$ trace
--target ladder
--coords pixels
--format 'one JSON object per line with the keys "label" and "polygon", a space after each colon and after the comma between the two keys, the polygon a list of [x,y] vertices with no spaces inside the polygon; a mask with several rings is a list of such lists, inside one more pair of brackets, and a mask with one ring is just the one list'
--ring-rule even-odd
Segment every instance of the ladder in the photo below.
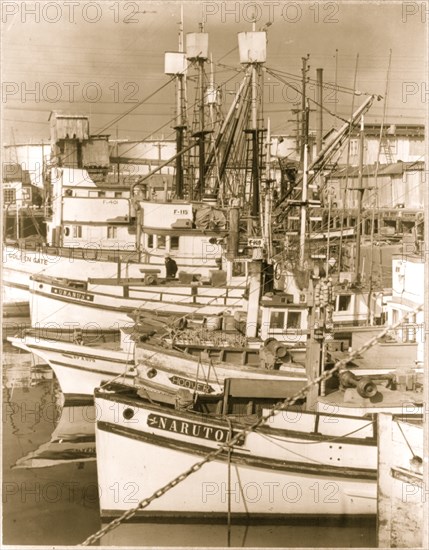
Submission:
{"label": "ladder", "polygon": [[393,156],[390,144],[390,140],[385,136],[384,136],[381,141],[381,150],[385,157],[387,161],[387,164],[393,164],[394,162]]}

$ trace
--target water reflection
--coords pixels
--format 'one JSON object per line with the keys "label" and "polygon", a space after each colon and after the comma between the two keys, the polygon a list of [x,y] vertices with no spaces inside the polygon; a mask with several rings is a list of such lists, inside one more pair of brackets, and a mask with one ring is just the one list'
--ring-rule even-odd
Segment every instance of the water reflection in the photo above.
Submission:
{"label": "water reflection", "polygon": [[82,404],[66,403],[57,411],[59,416],[57,423],[50,440],[17,461],[14,468],[35,468],[53,466],[65,463],[79,463],[92,461],[96,460],[95,445],[95,424],[94,407],[92,403],[83,402]]}
{"label": "water reflection", "polygon": [[[94,443],[94,421],[83,422],[78,407],[64,405],[63,398],[56,380],[49,369],[34,365],[30,354],[8,354],[4,355],[3,374],[3,543],[17,545],[76,545],[100,527]],[[92,450],[88,453],[74,452],[84,448]],[[91,416],[90,410],[83,407],[81,412],[85,409],[89,420]]]}

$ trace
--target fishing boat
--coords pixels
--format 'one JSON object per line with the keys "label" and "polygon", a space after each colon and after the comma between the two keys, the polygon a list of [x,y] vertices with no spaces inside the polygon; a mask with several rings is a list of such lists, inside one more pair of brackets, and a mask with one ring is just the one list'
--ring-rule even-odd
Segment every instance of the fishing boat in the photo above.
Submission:
{"label": "fishing boat", "polygon": [[[205,387],[209,393],[222,393],[225,378],[245,376],[260,378],[288,379],[293,382],[306,380],[303,366],[294,361],[288,350],[293,348],[296,357],[305,355],[307,312],[305,304],[295,303],[292,295],[284,293],[260,300],[261,284],[261,260],[255,260],[256,266],[251,267],[251,291],[248,297],[248,311],[232,313],[232,308],[228,305],[228,315],[221,308],[221,315],[208,314],[206,310],[211,306],[194,307],[195,313],[202,311],[199,315],[168,317],[163,310],[156,311],[157,301],[153,302],[155,309],[150,316],[141,315],[142,307],[133,315],[134,321],[124,313],[124,327],[116,321],[108,326],[111,330],[121,328],[121,339],[105,344],[102,337],[94,338],[92,345],[86,345],[82,339],[78,342],[65,342],[43,336],[43,325],[29,333],[9,340],[14,346],[33,353],[51,365],[65,394],[92,395],[94,388],[118,376],[132,383],[136,372],[135,367],[141,364],[141,375],[152,389],[173,395],[180,386],[172,384],[166,376],[166,384],[159,383],[159,378],[152,380],[144,374],[151,369],[168,365],[173,369],[180,364],[186,364],[185,370],[179,368],[172,378],[185,384],[193,382],[201,392]],[[173,346],[180,351],[179,357],[172,354],[164,346],[177,327],[180,337],[174,339]],[[79,335],[79,318],[65,317],[64,324]],[[155,347],[147,347],[148,337],[157,335]],[[89,293],[82,289],[68,289],[82,296]],[[209,355],[208,361],[200,359],[205,349]],[[185,333],[192,335],[193,343],[184,337]],[[61,317],[54,316],[55,321],[61,327]],[[181,331],[188,320],[194,324]],[[273,324],[271,320],[273,316],[282,323]],[[204,334],[205,339],[204,346],[198,336]],[[88,327],[94,328],[94,322],[87,322]]]}
{"label": "fishing boat", "polygon": [[[295,405],[263,421],[273,404],[292,395],[294,391],[287,382],[267,380],[227,379],[223,396],[215,398],[202,394],[192,401],[178,400],[174,405],[150,400],[136,388],[110,386],[95,392],[95,403],[99,414],[96,429],[97,460],[101,515],[104,519],[119,516],[156,492],[158,497],[136,513],[137,518],[166,517],[244,519],[310,516],[371,515],[376,513],[377,439],[375,413],[385,410],[403,415],[406,408],[418,416],[422,411],[421,381],[414,380],[408,392],[399,379],[395,380],[397,390],[389,389],[387,384],[369,380],[344,378],[344,384],[351,386],[318,399],[314,412]],[[114,497],[106,488],[114,486],[123,492],[127,483],[132,483],[135,490],[132,501]],[[166,490],[159,489],[193,467],[194,472]],[[200,469],[193,466],[215,451],[215,456]],[[260,424],[240,436],[240,432],[260,418]]]}
{"label": "fishing boat", "polygon": [[[129,512],[138,518],[181,517],[196,519],[224,520],[292,516],[316,517],[349,515],[362,516],[376,514],[377,441],[376,414],[385,411],[402,414],[406,408],[421,416],[423,375],[413,370],[372,377],[358,377],[348,371],[339,371],[340,389],[332,391],[325,373],[324,344],[333,337],[332,285],[316,264],[313,270],[308,268],[309,255],[306,249],[306,215],[309,204],[308,185],[316,179],[308,175],[326,164],[347,136],[347,123],[338,136],[312,163],[308,162],[308,141],[303,141],[304,165],[297,200],[288,198],[301,213],[301,230],[297,265],[308,314],[308,340],[306,344],[306,382],[308,386],[303,409],[304,393],[297,393],[289,381],[260,380],[233,377],[224,379],[223,395],[194,392],[199,380],[198,369],[195,379],[189,376],[192,359],[171,350],[165,353],[148,345],[140,347],[141,360],[134,388],[111,385],[95,390],[95,402],[100,414],[97,420],[96,434],[101,517],[107,519]],[[254,80],[265,58],[264,33],[251,32],[240,40],[251,40],[240,53]],[[177,375],[176,366],[189,386],[183,385],[174,401],[163,393],[147,395],[148,381],[158,379],[164,386]],[[258,237],[262,236],[259,248],[272,253],[270,194],[267,189],[261,214]],[[249,294],[257,287],[258,255],[256,251],[249,266]],[[246,327],[256,327],[259,309],[248,305]],[[271,317],[268,327],[284,330],[285,315]],[[274,413],[270,407],[288,397],[293,406]],[[133,484],[132,503],[121,492],[128,482]],[[369,98],[353,117],[358,120],[374,99]],[[120,495],[108,494],[107,487],[117,486]],[[253,134],[258,136],[258,126],[254,119]],[[344,322],[351,325],[355,322],[350,315]],[[354,294],[362,291],[358,283]]]}
{"label": "fishing boat", "polygon": [[[202,320],[207,317],[219,315],[227,311],[243,311],[246,305],[244,297],[245,286],[232,286],[225,288],[202,283],[186,284],[179,282],[163,284],[147,284],[147,276],[139,278],[91,279],[87,282],[49,277],[39,275],[32,277],[30,309],[32,326],[37,328],[53,318],[61,326],[73,323],[82,328],[82,319],[104,330],[124,327],[130,324],[130,315],[136,310],[147,311],[162,318],[167,318],[172,315],[183,315]],[[149,269],[145,272],[155,270]]]}
{"label": "fishing boat", "polygon": [[[201,83],[198,89],[200,136],[198,141],[199,169],[185,184],[182,156],[195,147],[195,143],[183,148],[183,126],[177,125],[176,184],[176,202],[153,203],[139,199],[133,203],[141,218],[137,226],[142,232],[144,248],[158,254],[161,249],[170,250],[185,238],[193,238],[192,247],[210,244],[213,261],[226,258],[226,269],[211,271],[212,285],[200,285],[200,281],[188,280],[187,284],[176,283],[158,284],[158,271],[149,268],[136,284],[136,278],[121,277],[119,271],[115,279],[98,278],[79,280],[33,277],[31,307],[34,326],[54,319],[59,324],[76,325],[84,320],[103,328],[120,328],[126,324],[131,310],[136,308],[144,315],[149,312],[161,320],[173,315],[195,318],[203,323],[216,322],[226,313],[233,317],[247,340],[240,348],[245,355],[248,348],[261,349],[268,338],[275,338],[288,346],[293,354],[304,356],[309,327],[308,312],[313,294],[323,294],[324,322],[333,326],[335,314],[338,322],[349,325],[367,318],[366,298],[361,296],[362,288],[350,289],[336,298],[337,307],[332,307],[332,282],[317,283],[312,291],[308,290],[309,269],[301,270],[307,257],[305,246],[300,247],[299,270],[282,269],[282,263],[275,263],[271,228],[272,214],[272,185],[275,180],[271,170],[271,140],[269,124],[267,130],[265,163],[261,163],[262,136],[265,132],[258,117],[258,100],[252,96],[265,56],[266,34],[254,32],[241,35],[241,61],[244,67],[244,76],[223,124],[210,143],[209,152],[205,155],[204,124],[206,91]],[[207,33],[190,33],[188,52],[173,57],[166,55],[167,74],[174,75],[181,90],[184,77],[183,67],[186,59],[198,67],[198,74],[202,78],[202,67],[207,56]],[[303,177],[324,167],[347,137],[348,130],[371,106],[375,96],[370,96],[353,114],[350,123],[345,124],[304,171]],[[208,205],[218,191],[224,199],[227,191],[236,198],[228,203],[223,215],[213,205],[198,215],[197,203]],[[247,150],[251,170],[246,163],[242,169],[243,146],[233,147],[240,129],[250,137]],[[81,346],[80,354],[93,358],[99,356],[102,364],[95,363],[93,367],[107,374],[106,358],[110,350],[98,354]],[[154,356],[160,358],[160,370],[173,357],[159,349]],[[186,371],[186,377],[195,380],[198,361],[193,360],[193,368]],[[301,214],[304,222],[308,205],[315,202],[301,201]],[[288,287],[286,292],[274,288],[276,279]],[[28,338],[22,344],[37,351],[37,346]],[[265,185],[264,208],[261,208],[260,191]],[[228,168],[236,174],[235,185],[231,184]],[[120,375],[115,365],[106,378]],[[301,191],[305,196],[305,187],[312,182],[301,180]],[[143,182],[139,181],[132,185],[132,192],[136,191]],[[221,287],[223,282],[234,284],[234,277],[238,286]],[[240,219],[246,222],[247,231],[241,231]],[[305,245],[306,227],[304,223],[301,238]],[[49,345],[43,342],[43,353],[48,355]],[[380,295],[375,301],[380,316]],[[185,201],[185,190],[194,200]],[[192,271],[184,274],[192,279],[195,275]],[[184,115],[180,106],[176,116]],[[221,330],[228,332],[227,326],[221,325]],[[205,228],[200,227],[201,220],[205,220]],[[142,351],[143,366],[147,359]],[[78,367],[85,373],[81,360]],[[85,394],[94,381],[84,388]],[[173,346],[180,346],[177,337]],[[244,247],[241,233],[246,236]],[[227,218],[227,232],[223,226]]]}
{"label": "fishing boat", "polygon": [[74,342],[44,338],[37,335],[26,334],[21,337],[8,337],[9,342],[16,347],[31,353],[50,366],[58,380],[62,392],[68,401],[85,396],[92,396],[95,387],[101,386],[105,381],[118,378],[132,385],[135,376],[133,351],[122,347],[119,342],[101,343],[100,339],[94,339],[90,345],[83,345],[80,341]]}
{"label": "fishing boat", "polygon": [[[209,315],[201,320],[188,315],[164,316],[157,312],[134,311],[118,337],[117,324],[109,335],[89,324],[92,331],[79,331],[61,340],[41,327],[20,337],[10,338],[12,345],[33,353],[51,366],[58,378],[63,392],[68,395],[91,395],[96,386],[117,377],[133,385],[136,374],[140,382],[156,392],[170,395],[170,401],[174,401],[175,392],[181,388],[193,388],[198,392],[215,394],[223,391],[224,380],[231,377],[250,376],[257,378],[285,379],[289,376],[291,382],[306,379],[305,365],[307,361],[320,362],[326,366],[345,357],[349,349],[357,350],[367,340],[377,335],[381,327],[347,327],[333,323],[332,314],[336,298],[332,294],[322,303],[313,288],[326,283],[326,279],[317,278],[309,293],[316,300],[296,303],[293,295],[285,293],[267,293],[262,295],[261,260],[253,260],[250,265],[252,292],[248,297],[248,312],[224,312],[220,315]],[[422,302],[423,296],[422,263],[410,258],[410,268],[415,270],[414,284],[409,288],[399,284],[401,275],[395,268],[399,259],[395,259],[393,296],[389,308],[407,307],[405,321],[394,331],[390,331],[362,357],[355,357],[346,367],[358,376],[382,374],[389,377],[397,368],[406,371],[418,368],[421,373],[422,313],[415,314],[411,311]],[[309,339],[316,326],[325,352],[311,357],[309,350]],[[396,321],[399,315],[390,313],[389,318]],[[68,318],[67,327],[72,328],[73,324]],[[249,311],[255,321],[249,320]],[[410,315],[416,322],[410,324]]]}
{"label": "fishing boat", "polygon": [[[291,362],[286,350],[280,343],[262,350],[243,347],[239,349],[225,347],[223,357],[201,358],[191,354],[182,352],[169,352],[166,357],[159,346],[147,346],[140,352],[135,351],[144,343],[139,343],[134,349],[134,343],[125,335],[120,343],[103,343],[99,341],[90,345],[45,339],[36,336],[26,335],[20,338],[12,337],[8,339],[14,346],[32,353],[51,366],[59,382],[62,392],[68,400],[84,396],[92,396],[95,388],[113,379],[134,385],[138,376],[140,385],[145,386],[147,394],[156,393],[174,402],[178,388],[193,388],[196,393],[204,393],[218,395],[223,392],[224,382],[228,377],[264,379],[288,381],[292,387],[300,388],[305,382],[305,371],[301,364]],[[167,361],[171,367],[165,375],[161,368]]]}
{"label": "fishing boat", "polygon": [[[96,223],[122,223],[133,221],[135,256],[116,266],[116,279],[111,269],[98,263],[97,250],[90,250],[96,275],[83,267],[75,278],[61,269],[33,273],[30,284],[32,325],[35,326],[55,317],[58,323],[81,322],[82,318],[98,324],[102,329],[123,326],[131,309],[154,311],[162,315],[180,314],[204,317],[227,310],[248,312],[244,293],[250,291],[250,267],[256,254],[264,259],[267,280],[272,288],[285,287],[301,301],[306,301],[304,263],[311,259],[305,246],[308,211],[322,207],[320,201],[310,193],[322,172],[344,143],[354,125],[372,105],[376,96],[369,96],[346,123],[327,142],[310,164],[308,136],[305,136],[305,166],[293,186],[293,196],[281,197],[274,209],[276,192],[283,187],[278,181],[283,172],[272,168],[272,140],[270,122],[263,129],[260,115],[261,99],[254,92],[261,82],[261,73],[266,55],[266,36],[264,32],[240,33],[240,58],[244,75],[225,117],[214,122],[212,110],[220,110],[215,84],[205,85],[204,65],[208,59],[208,34],[202,32],[187,34],[185,52],[181,33],[179,52],[166,52],[164,72],[177,82],[176,137],[176,154],[169,160],[175,163],[174,189],[165,190],[163,202],[147,198],[147,186],[167,162],[132,183],[128,192],[127,212],[120,210],[123,198],[98,193],[97,199],[102,199]],[[55,197],[65,195],[61,213],[71,211],[66,225],[59,213],[52,222],[52,235],[57,236],[60,244],[69,243],[71,233],[78,232],[75,218],[86,214],[93,195],[81,195],[71,183],[67,188],[62,174]],[[333,320],[347,324],[366,322],[372,298],[359,287],[338,297]],[[299,260],[293,269],[283,259],[297,250],[290,236],[285,239],[281,217],[278,213],[286,204],[286,210],[298,209],[301,222],[298,251]],[[190,134],[183,91],[188,65],[197,68],[198,83],[195,100],[195,119],[191,126],[196,132]],[[157,281],[164,275],[163,256],[167,252],[180,262],[179,285],[169,280]],[[381,294],[375,297],[373,316],[381,317]],[[105,269],[107,276],[100,277],[100,269]],[[73,200],[76,207],[67,206]]]}
{"label": "fishing boat", "polygon": [[[196,225],[194,219],[199,211],[203,211],[210,221],[213,208],[208,204],[192,205],[184,202],[144,200],[138,200],[138,231],[136,227],[136,213],[132,211],[135,200],[128,198],[114,198],[119,192],[111,189],[101,190],[94,183],[91,188],[86,174],[81,171],[75,176],[70,168],[67,178],[71,182],[57,191],[64,194],[64,204],[60,212],[72,221],[61,221],[62,230],[73,236],[74,228],[79,227],[81,236],[85,224],[113,235],[110,239],[87,239],[86,244],[83,238],[66,240],[62,245],[47,247],[38,246],[37,250],[17,245],[5,245],[3,257],[3,277],[9,296],[15,300],[29,301],[30,278],[39,276],[74,279],[83,284],[90,279],[99,279],[114,285],[116,279],[124,278],[129,279],[135,278],[149,286],[161,278],[165,281],[166,273],[165,258],[167,254],[176,261],[182,279],[190,281],[199,278],[210,279],[212,271],[219,271],[222,266],[219,261],[221,254],[218,246],[211,244],[210,240],[219,240],[226,234],[219,219],[220,226],[208,226],[202,221]],[[75,187],[82,180],[87,187],[88,196],[84,195],[85,189],[79,186],[80,195],[70,197],[67,192],[76,193]],[[129,233],[127,241],[118,240],[118,228],[124,226]],[[97,219],[93,220],[92,211],[97,212]],[[120,192],[130,195],[129,188]]]}
{"label": "fishing boat", "polygon": [[[51,157],[44,167],[44,190],[47,233],[46,238],[26,236],[17,231],[13,239],[7,233],[3,256],[3,280],[10,301],[29,301],[28,289],[30,277],[40,274],[56,277],[67,277],[85,281],[91,277],[141,277],[141,268],[156,269],[163,277],[165,273],[164,256],[168,252],[181,269],[194,268],[200,276],[208,275],[210,269],[218,269],[218,250],[208,242],[212,237],[222,238],[222,216],[217,216],[210,205],[201,203],[192,208],[186,200],[174,201],[171,196],[172,166],[175,156],[156,163],[158,168],[150,171],[150,183],[145,168],[130,176],[128,167],[123,173],[114,173],[110,152],[112,145],[106,135],[90,135],[88,116],[66,115],[54,112],[50,114],[51,136]],[[136,164],[142,164],[141,159],[134,159]],[[123,162],[134,160],[122,158]],[[203,217],[209,226],[204,225]]]}

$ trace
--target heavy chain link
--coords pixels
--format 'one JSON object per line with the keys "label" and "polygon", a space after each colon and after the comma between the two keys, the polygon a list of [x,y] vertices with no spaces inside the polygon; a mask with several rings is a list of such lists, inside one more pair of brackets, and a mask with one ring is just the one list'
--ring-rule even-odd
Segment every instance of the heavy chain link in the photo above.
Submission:
{"label": "heavy chain link", "polygon": [[[84,547],[95,543],[108,533],[113,530],[124,522],[132,518],[138,511],[143,509],[150,505],[153,501],[159,498],[180,483],[199,470],[206,464],[212,461],[224,452],[229,450],[245,436],[259,427],[277,414],[304,397],[309,390],[314,386],[333,377],[335,373],[345,368],[348,362],[359,356],[380,341],[389,331],[397,328],[403,323],[405,316],[402,319],[393,325],[389,325],[380,333],[369,340],[358,349],[350,353],[344,358],[335,363],[333,368],[325,372],[304,387],[293,396],[282,401],[273,406],[267,414],[263,416],[253,423],[237,432],[229,441],[221,445],[215,450],[206,455],[205,458],[195,464],[152,494],[151,496],[140,501],[137,506],[125,512],[119,517],[115,519],[94,534],[87,538],[82,544]],[[423,310],[423,304],[413,310],[412,315]]]}

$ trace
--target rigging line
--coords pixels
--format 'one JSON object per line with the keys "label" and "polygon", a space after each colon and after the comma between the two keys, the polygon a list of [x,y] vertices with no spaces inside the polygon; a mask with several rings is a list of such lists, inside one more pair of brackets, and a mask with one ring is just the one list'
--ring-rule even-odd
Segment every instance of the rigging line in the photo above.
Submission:
{"label": "rigging line", "polygon": [[100,384],[100,388],[103,388],[113,382],[121,378],[125,378],[130,371],[135,370],[135,366],[131,363],[126,366],[125,370],[113,378],[105,381],[104,383]]}
{"label": "rigging line", "polygon": [[[323,462],[310,458],[303,454],[293,451],[277,442],[272,440],[276,438],[271,438],[260,432],[258,432],[258,436],[259,435],[264,439],[265,439],[274,445],[286,451],[291,454],[301,458],[303,458],[307,461],[316,464],[323,465]],[[319,443],[320,445],[320,441],[316,441],[318,442],[310,442],[313,443]]]}
{"label": "rigging line", "polygon": [[[240,492],[242,499],[243,504],[245,509],[246,517],[248,519],[250,518],[250,514],[248,506],[247,500],[245,497],[243,484],[241,478],[240,472],[237,464],[234,464],[234,467],[238,481],[239,485]],[[244,544],[243,542],[243,546],[244,548]],[[246,530],[248,527],[247,525]]]}
{"label": "rigging line", "polygon": [[405,171],[410,171],[408,170],[414,166],[414,165],[418,164],[424,160],[425,155],[421,155],[417,160],[412,162],[412,164],[407,166],[407,170]]}
{"label": "rigging line", "polygon": [[218,63],[223,59],[229,55],[233,52],[238,49],[238,46],[235,46],[220,58],[218,60],[216,63]]}
{"label": "rigging line", "polygon": [[132,112],[146,102],[164,88],[174,81],[175,77],[173,75],[169,80],[156,90],[150,94],[145,98],[133,106],[124,113],[118,117],[114,119],[109,123],[96,132],[97,135],[101,134],[113,125],[120,121],[123,118]]}
{"label": "rigging line", "polygon": [[[331,89],[345,93],[349,93],[355,95],[367,95],[369,96],[373,94],[367,92],[363,92],[359,90],[356,90],[356,85],[352,88],[344,86],[333,84],[335,83],[323,82],[322,87]],[[289,77],[298,81],[302,80],[301,76],[278,69],[271,69],[281,74]],[[317,80],[308,77],[308,81],[312,83],[317,84]]]}
{"label": "rigging line", "polygon": [[218,377],[216,370],[215,365],[210,357],[210,366],[212,367],[216,382],[220,387],[221,385],[221,383]]}
{"label": "rigging line", "polygon": [[[349,123],[349,120],[343,118],[339,115],[332,112],[327,108],[323,105],[319,103],[315,100],[309,97],[307,97],[308,101],[321,108],[330,115],[342,121],[342,122]],[[301,90],[285,80],[281,77],[267,68],[267,72],[275,78],[282,82],[291,88],[298,93],[302,95],[302,91]]]}
{"label": "rigging line", "polygon": [[[251,433],[282,411],[286,410],[289,406],[294,404],[305,396],[312,387],[333,377],[336,373],[345,368],[348,362],[369,349],[377,343],[386,335],[388,331],[396,328],[402,323],[403,318],[393,325],[386,327],[383,331],[366,342],[358,349],[348,354],[347,357],[336,362],[332,369],[324,372],[292,396],[287,398],[273,406],[267,413],[248,426],[237,431],[236,435],[231,438],[228,442],[220,444],[217,449],[212,450],[203,458],[178,475],[147,497],[143,499],[133,508],[128,509],[118,517],[89,537],[82,542],[82,546],[87,546],[96,542],[101,539],[104,535],[120,526],[123,522],[128,520],[135,516],[138,511],[148,507],[153,501],[161,497],[169,491],[201,469],[206,464],[212,462],[226,451],[243,440],[245,436]],[[416,313],[423,309],[423,304],[416,308],[412,313]]]}
{"label": "rigging line", "polygon": [[[196,402],[198,393],[197,392],[199,376],[200,364],[202,367],[201,351],[198,357],[197,368],[195,380],[195,389],[193,397],[194,404]],[[205,381],[207,385],[209,384],[208,377],[209,377],[209,373],[206,377],[206,381]]]}
{"label": "rigging line", "polygon": [[[350,432],[337,436],[331,438],[327,438],[322,441],[324,442],[333,442],[338,440],[342,438],[349,437],[352,435],[373,425],[373,421],[371,421],[366,424]],[[284,439],[282,438],[281,440],[292,444],[307,445],[320,444],[320,441],[315,441],[303,442],[290,439],[291,440]],[[257,433],[269,440],[273,439],[274,440],[278,440],[279,438],[275,436],[266,435],[259,432]],[[328,418],[332,418],[329,415]]]}
{"label": "rigging line", "polygon": [[414,451],[409,442],[401,426],[401,422],[400,421],[396,421],[397,425],[407,445],[414,459],[415,458],[421,458],[419,457],[414,452]]}
{"label": "rigging line", "polygon": [[[146,137],[139,141],[139,143],[144,143],[147,138],[155,134],[164,128],[169,124],[176,124],[177,118],[177,113],[174,117],[147,135]],[[189,115],[197,104],[198,100],[197,99],[190,105],[187,101],[187,105],[184,110],[185,116]],[[235,74],[232,77],[226,80],[223,85],[229,84],[228,83],[235,78]],[[133,145],[131,148],[126,150],[123,154],[125,154],[137,145]],[[167,135],[174,135],[174,131]],[[242,73],[244,69],[241,69]],[[209,94],[209,91],[206,92]]]}
{"label": "rigging line", "polygon": [[[113,120],[113,121],[101,129],[98,133],[104,132],[107,129],[114,124],[118,122],[123,118],[132,112],[138,107],[144,103],[169,84],[173,81],[175,81],[176,76],[172,76],[168,81],[155,91],[143,100],[132,107],[126,112],[122,115]],[[191,65],[191,64],[190,62],[187,67],[188,69]]]}
{"label": "rigging line", "polygon": [[[402,194],[397,196],[394,200],[397,201],[403,198],[407,197],[410,191],[421,188],[423,181],[422,182],[418,182],[413,186],[408,188],[408,190],[403,192]],[[392,181],[390,180],[380,185],[379,190],[383,189],[383,188],[391,186]],[[372,198],[376,197],[377,189],[371,193],[368,194],[367,199],[368,200]],[[379,206],[378,209],[385,208],[390,210],[396,207],[392,202],[392,206],[382,206],[384,207]],[[424,208],[422,207],[418,208],[412,208],[412,210],[418,210],[420,211]]]}

